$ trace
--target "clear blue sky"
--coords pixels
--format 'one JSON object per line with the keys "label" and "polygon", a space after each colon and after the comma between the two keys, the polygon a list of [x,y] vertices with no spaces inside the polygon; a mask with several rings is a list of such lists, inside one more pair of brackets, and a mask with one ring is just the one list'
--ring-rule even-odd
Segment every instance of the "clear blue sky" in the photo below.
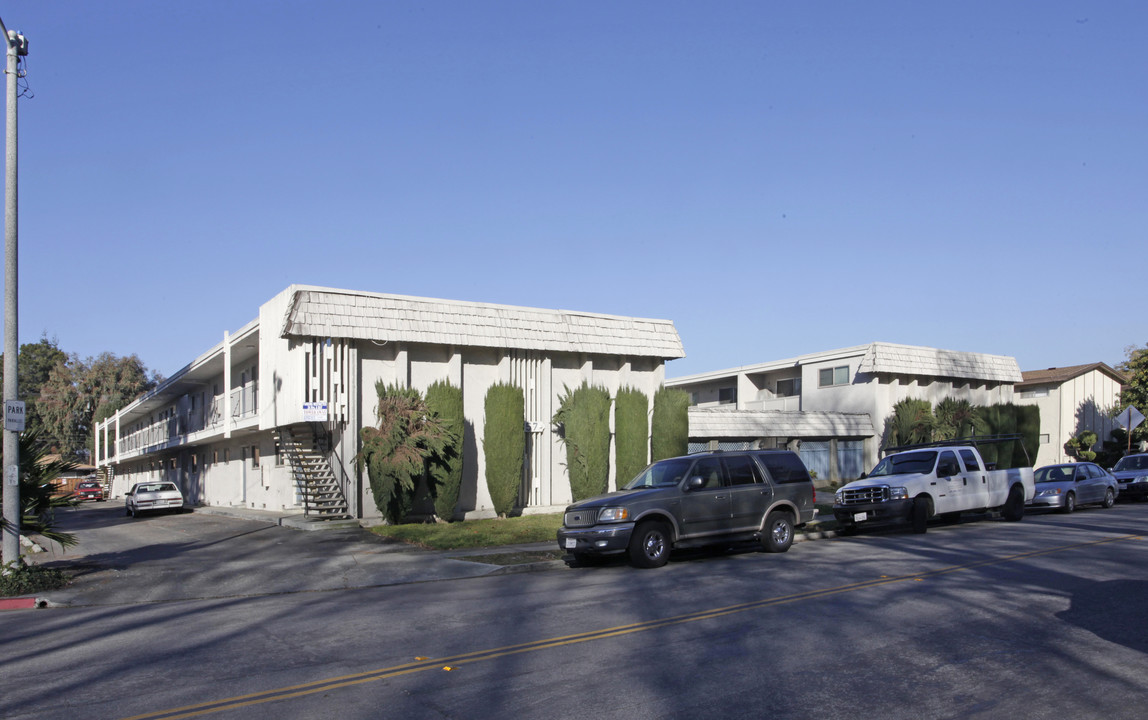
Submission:
{"label": "clear blue sky", "polygon": [[1016,356],[1023,370],[1123,359],[1125,346],[1148,342],[1143,295],[1148,199],[1148,3],[1130,2],[492,2],[51,1],[0,3],[0,18],[29,37],[28,83],[35,96],[20,101],[20,341],[35,342],[45,332],[70,353],[133,355],[167,376],[256,316],[259,305],[292,283],[455,299],[673,319],[689,356],[667,366],[670,377],[878,341]]}

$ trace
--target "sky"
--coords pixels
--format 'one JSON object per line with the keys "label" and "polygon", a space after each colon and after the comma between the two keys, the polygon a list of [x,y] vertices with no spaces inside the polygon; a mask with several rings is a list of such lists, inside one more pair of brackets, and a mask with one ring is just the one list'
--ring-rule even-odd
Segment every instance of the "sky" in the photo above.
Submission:
{"label": "sky", "polygon": [[292,284],[673,320],[687,356],[667,364],[669,378],[879,341],[1014,356],[1023,370],[1125,360],[1125,347],[1147,343],[1142,264],[1148,220],[1148,5],[1140,1],[896,2],[455,1],[391,2],[244,0],[54,2],[0,1],[0,19],[28,38],[27,88],[19,107],[19,340],[33,343],[46,336],[79,357],[136,354],[150,370],[169,376],[257,316],[259,306]]}

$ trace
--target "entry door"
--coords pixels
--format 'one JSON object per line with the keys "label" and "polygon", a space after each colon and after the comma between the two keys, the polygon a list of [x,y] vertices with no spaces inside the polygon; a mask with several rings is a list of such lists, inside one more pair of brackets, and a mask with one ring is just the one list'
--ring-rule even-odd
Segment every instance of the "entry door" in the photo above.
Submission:
{"label": "entry door", "polygon": [[761,527],[764,514],[770,503],[772,494],[769,484],[764,482],[758,467],[752,458],[746,455],[733,455],[722,458],[730,482],[732,526],[735,530],[755,530]]}
{"label": "entry door", "polygon": [[964,492],[966,481],[956,456],[952,451],[944,451],[938,459],[936,468],[937,484],[939,489],[935,511],[939,513],[958,511],[964,509]]}
{"label": "entry door", "polygon": [[720,458],[716,457],[706,457],[698,460],[687,475],[687,483],[695,477],[701,477],[705,482],[702,488],[694,489],[687,489],[683,494],[681,502],[681,520],[683,536],[695,536],[727,531],[731,515],[731,499],[728,484]]}

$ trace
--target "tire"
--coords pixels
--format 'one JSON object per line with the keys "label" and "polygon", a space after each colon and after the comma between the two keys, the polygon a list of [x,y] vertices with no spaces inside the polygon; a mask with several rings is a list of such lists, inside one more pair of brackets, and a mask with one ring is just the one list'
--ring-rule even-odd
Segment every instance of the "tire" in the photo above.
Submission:
{"label": "tire", "polygon": [[931,510],[931,504],[927,498],[921,497],[917,497],[914,501],[911,513],[911,519],[912,531],[917,534],[923,534],[927,532],[927,526]]}
{"label": "tire", "polygon": [[667,523],[660,521],[647,521],[637,526],[632,534],[628,549],[629,558],[634,567],[647,568],[657,568],[665,565],[668,561],[672,545],[671,529]]}
{"label": "tire", "polygon": [[1061,510],[1062,514],[1069,514],[1073,513],[1076,507],[1075,493],[1069,491],[1065,496]]}
{"label": "tire", "polygon": [[132,512],[130,507],[125,506],[125,515],[130,517],[131,515],[132,517]]}
{"label": "tire", "polygon": [[1015,485],[1010,488],[1008,497],[1002,509],[1003,518],[1007,521],[1018,521],[1022,519],[1024,514],[1024,491],[1020,486]]}
{"label": "tire", "polygon": [[767,517],[761,540],[764,551],[772,553],[780,553],[785,552],[791,547],[794,538],[793,521],[788,512],[778,510],[770,513]]}
{"label": "tire", "polygon": [[1115,501],[1115,495],[1112,489],[1108,488],[1106,490],[1104,499],[1102,503],[1102,507],[1106,509],[1114,507]]}

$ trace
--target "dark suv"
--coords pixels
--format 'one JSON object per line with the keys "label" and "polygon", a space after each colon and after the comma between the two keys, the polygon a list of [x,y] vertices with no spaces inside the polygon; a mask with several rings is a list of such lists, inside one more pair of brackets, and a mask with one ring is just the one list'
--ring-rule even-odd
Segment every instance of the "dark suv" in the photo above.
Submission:
{"label": "dark suv", "polygon": [[627,552],[631,562],[637,567],[659,567],[667,563],[671,549],[758,539],[767,552],[785,552],[792,545],[794,528],[813,520],[815,493],[809,473],[797,454],[789,451],[717,451],[666,459],[653,463],[620,490],[572,504],[565,511],[563,525],[557,535],[559,547],[575,562],[594,556]]}

